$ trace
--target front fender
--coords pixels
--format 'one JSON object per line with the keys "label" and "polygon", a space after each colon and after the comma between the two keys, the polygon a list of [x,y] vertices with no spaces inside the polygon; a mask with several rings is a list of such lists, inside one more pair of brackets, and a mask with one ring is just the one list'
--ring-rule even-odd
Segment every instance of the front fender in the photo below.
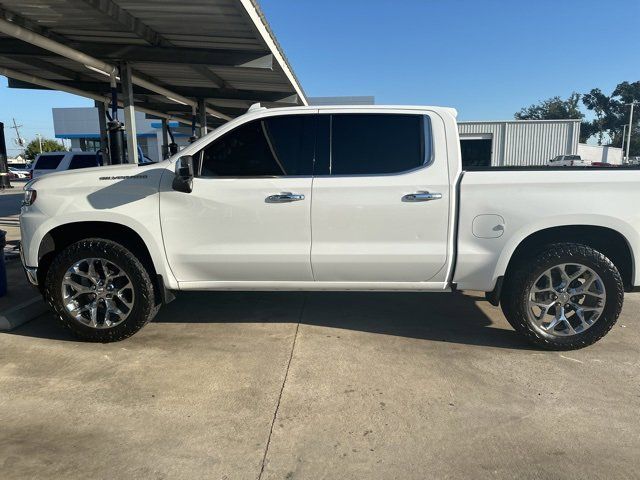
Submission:
{"label": "front fender", "polygon": [[25,263],[30,267],[38,267],[40,245],[47,234],[57,227],[80,222],[107,222],[124,226],[136,232],[147,247],[157,273],[162,275],[168,288],[178,288],[177,283],[168,267],[165,256],[160,223],[159,202],[159,185],[161,177],[167,170],[166,165],[159,164],[148,167],[127,166],[121,168],[91,169],[84,172],[76,171],[66,174],[53,174],[48,178],[38,179],[32,186],[37,192],[36,200],[33,205],[21,209],[21,230]]}

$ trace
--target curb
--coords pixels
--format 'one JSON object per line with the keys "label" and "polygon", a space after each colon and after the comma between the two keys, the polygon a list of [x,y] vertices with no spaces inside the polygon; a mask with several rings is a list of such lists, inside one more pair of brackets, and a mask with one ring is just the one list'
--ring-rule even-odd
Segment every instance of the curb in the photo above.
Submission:
{"label": "curb", "polygon": [[12,307],[0,313],[0,331],[10,331],[34,319],[48,311],[48,307],[40,296],[33,297],[33,298]]}

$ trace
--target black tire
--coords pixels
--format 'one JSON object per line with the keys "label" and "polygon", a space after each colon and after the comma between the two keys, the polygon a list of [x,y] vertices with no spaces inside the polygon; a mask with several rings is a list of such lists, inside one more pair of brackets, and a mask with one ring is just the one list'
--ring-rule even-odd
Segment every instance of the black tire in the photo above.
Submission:
{"label": "black tire", "polygon": [[[596,342],[608,333],[616,322],[622,309],[624,294],[623,281],[617,268],[606,256],[590,247],[575,243],[559,243],[549,245],[536,254],[521,260],[511,267],[506,277],[501,299],[501,305],[506,318],[516,331],[521,332],[533,345],[549,350],[571,350],[583,348]],[[591,269],[600,276],[606,290],[606,299],[602,313],[591,327],[577,334],[568,336],[556,336],[536,329],[527,312],[530,290],[537,279],[548,269],[560,264],[573,262],[581,264]]]}
{"label": "black tire", "polygon": [[[82,340],[103,343],[120,341],[131,336],[152,320],[159,309],[155,304],[154,287],[147,270],[137,258],[128,250],[118,243],[103,239],[91,238],[79,241],[66,248],[55,257],[47,273],[44,288],[44,295],[45,299],[54,311],[58,319],[73,335]],[[93,328],[80,322],[70,315],[64,307],[62,296],[62,281],[65,274],[70,267],[80,260],[94,257],[102,258],[115,264],[127,274],[131,282],[135,296],[135,301],[129,314],[123,322],[111,328]]]}

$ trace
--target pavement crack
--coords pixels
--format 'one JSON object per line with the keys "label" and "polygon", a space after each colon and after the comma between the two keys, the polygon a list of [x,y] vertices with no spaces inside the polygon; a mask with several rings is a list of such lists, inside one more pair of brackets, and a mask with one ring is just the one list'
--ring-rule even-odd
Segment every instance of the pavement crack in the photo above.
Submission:
{"label": "pavement crack", "polygon": [[266,460],[268,455],[269,449],[274,427],[278,414],[283,393],[287,381],[290,368],[297,340],[300,325],[303,315],[307,298],[305,294],[302,304],[298,320],[296,327],[289,357],[286,368],[285,373],[278,397],[274,413],[271,424],[270,429],[263,456],[260,471],[257,480],[261,480],[263,475],[266,464]]}

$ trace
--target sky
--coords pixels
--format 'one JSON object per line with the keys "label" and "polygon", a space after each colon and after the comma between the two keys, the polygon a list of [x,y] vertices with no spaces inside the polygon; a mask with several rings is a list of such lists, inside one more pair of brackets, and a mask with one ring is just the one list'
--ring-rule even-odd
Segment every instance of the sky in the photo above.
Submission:
{"label": "sky", "polygon": [[[377,104],[406,104],[451,106],[458,109],[460,120],[506,120],[521,108],[553,96],[568,97],[573,91],[584,93],[596,87],[609,94],[619,82],[640,80],[640,0],[276,0],[259,0],[266,17],[308,96],[374,95]],[[6,79],[0,76],[0,121],[11,125],[13,117],[22,126],[21,135],[30,140],[38,133],[53,137],[51,107],[93,106],[93,101],[57,92],[8,89]],[[14,131],[6,128],[7,146],[13,148]]]}

